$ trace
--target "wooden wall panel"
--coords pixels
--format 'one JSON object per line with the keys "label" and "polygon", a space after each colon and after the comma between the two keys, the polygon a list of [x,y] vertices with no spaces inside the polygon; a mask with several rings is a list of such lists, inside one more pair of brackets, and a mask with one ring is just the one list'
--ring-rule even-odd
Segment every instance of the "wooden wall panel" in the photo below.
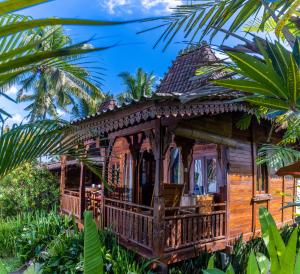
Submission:
{"label": "wooden wall panel", "polygon": [[229,233],[229,237],[238,237],[241,233],[245,234],[251,232],[252,226],[252,208],[251,203],[253,188],[252,168],[251,147],[251,143],[245,143],[242,147],[238,148],[229,148],[228,153],[229,166],[229,170],[227,180],[229,191],[228,195],[229,203],[229,218],[228,222]]}
{"label": "wooden wall panel", "polygon": [[269,192],[272,196],[272,198],[269,203],[269,210],[272,215],[277,223],[281,223],[282,221],[282,209],[281,211],[282,203],[282,197],[281,193],[282,193],[283,182],[283,178],[281,177],[275,176],[271,176],[273,177],[269,177]]}
{"label": "wooden wall panel", "polygon": [[[284,191],[285,195],[283,198],[285,206],[287,202],[293,202],[294,196],[294,185],[295,185],[293,177],[287,176],[285,177],[284,178]],[[293,218],[293,208],[288,208],[283,210],[283,220],[284,222],[288,222],[292,220]]]}
{"label": "wooden wall panel", "polygon": [[229,237],[238,237],[241,233],[245,234],[251,232],[252,226],[252,208],[251,204],[252,192],[252,176],[243,176],[236,174],[231,174],[228,176],[229,188],[229,215],[228,213],[229,218],[228,222],[229,232]]}

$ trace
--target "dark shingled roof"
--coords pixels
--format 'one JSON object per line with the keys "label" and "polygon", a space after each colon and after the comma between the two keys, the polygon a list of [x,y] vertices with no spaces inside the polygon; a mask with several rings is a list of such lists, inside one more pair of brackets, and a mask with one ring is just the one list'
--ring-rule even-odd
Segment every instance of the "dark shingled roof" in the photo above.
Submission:
{"label": "dark shingled roof", "polygon": [[201,101],[223,100],[234,99],[242,95],[240,92],[233,91],[226,88],[214,85],[209,81],[225,76],[224,72],[215,72],[198,76],[196,76],[196,70],[203,66],[208,66],[218,60],[216,56],[209,45],[205,44],[197,46],[191,46],[181,51],[173,63],[171,67],[165,75],[157,89],[151,98],[142,97],[139,101],[133,101],[118,105],[115,100],[111,99],[102,103],[99,107],[98,112],[94,115],[73,121],[72,124],[111,112],[115,112],[125,108],[147,102],[161,102],[172,99],[181,101],[183,103],[194,100]]}
{"label": "dark shingled roof", "polygon": [[202,85],[207,84],[209,79],[206,77],[196,76],[196,71],[200,66],[207,65],[218,60],[210,47],[205,44],[203,44],[197,47],[190,47],[180,52],[169,70],[165,75],[160,84],[156,92],[158,94],[166,95],[169,94],[180,95],[186,93],[195,89]]}
{"label": "dark shingled roof", "polygon": [[117,103],[115,99],[109,99],[101,103],[98,109],[98,113],[99,111],[100,113],[109,111],[113,110],[117,107]]}

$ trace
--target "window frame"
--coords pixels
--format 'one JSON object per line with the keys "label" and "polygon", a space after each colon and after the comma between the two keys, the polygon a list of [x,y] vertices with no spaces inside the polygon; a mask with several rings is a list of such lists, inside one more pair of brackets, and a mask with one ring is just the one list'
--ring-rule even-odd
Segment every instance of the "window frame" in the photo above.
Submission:
{"label": "window frame", "polygon": [[[219,192],[218,172],[218,159],[217,154],[209,154],[200,156],[197,155],[193,158],[191,171],[190,175],[191,187],[191,193],[194,193],[195,183],[195,161],[200,160],[201,160],[201,166],[203,182],[203,193],[198,195],[213,194],[215,194]],[[216,160],[216,191],[214,192],[209,192],[208,189],[208,181],[207,164],[207,160],[211,160],[214,159]]]}
{"label": "window frame", "polygon": [[[184,173],[182,161],[182,152],[180,147],[175,146],[171,146],[169,149],[169,156],[168,173],[169,183],[172,184],[179,185],[184,184],[183,179],[183,173]],[[172,150],[174,149],[178,149],[179,153],[178,166],[178,182],[172,182],[172,169],[171,162]]]}
{"label": "window frame", "polygon": [[263,165],[258,165],[256,171],[256,179],[255,190],[256,194],[266,194],[268,193],[269,185],[269,170],[267,164],[261,164]]}

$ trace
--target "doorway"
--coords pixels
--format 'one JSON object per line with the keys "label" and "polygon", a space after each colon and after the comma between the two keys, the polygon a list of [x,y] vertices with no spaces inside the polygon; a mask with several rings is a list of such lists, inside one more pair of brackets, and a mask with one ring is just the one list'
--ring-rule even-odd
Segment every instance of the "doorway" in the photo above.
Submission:
{"label": "doorway", "polygon": [[139,171],[140,169],[139,184],[139,203],[147,206],[151,206],[151,203],[152,199],[155,180],[155,161],[154,156],[152,152],[144,151],[141,157]]}

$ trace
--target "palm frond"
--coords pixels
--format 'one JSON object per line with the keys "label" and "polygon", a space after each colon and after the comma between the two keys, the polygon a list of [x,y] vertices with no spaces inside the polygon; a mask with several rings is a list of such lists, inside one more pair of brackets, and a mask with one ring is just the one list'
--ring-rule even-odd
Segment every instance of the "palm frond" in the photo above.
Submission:
{"label": "palm frond", "polygon": [[298,161],[300,158],[300,151],[294,148],[287,146],[279,145],[265,144],[258,150],[257,164],[262,164],[266,163],[271,166],[275,168],[279,168],[293,163]]}

